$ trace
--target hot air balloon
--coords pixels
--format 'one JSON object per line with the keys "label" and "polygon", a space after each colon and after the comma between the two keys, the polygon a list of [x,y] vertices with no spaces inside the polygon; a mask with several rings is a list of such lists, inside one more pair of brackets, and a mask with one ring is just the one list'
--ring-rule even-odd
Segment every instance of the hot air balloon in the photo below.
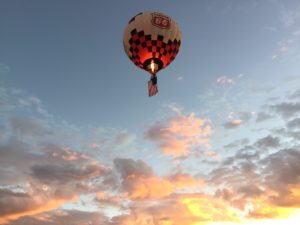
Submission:
{"label": "hot air balloon", "polygon": [[125,29],[123,39],[124,50],[133,63],[140,68],[150,73],[151,77],[150,81],[148,83],[148,91],[150,97],[158,93],[157,82],[157,78],[156,73],[170,64],[175,58],[179,50],[181,42],[181,32],[176,22],[168,16],[160,12],[145,11],[136,15],[130,20]]}

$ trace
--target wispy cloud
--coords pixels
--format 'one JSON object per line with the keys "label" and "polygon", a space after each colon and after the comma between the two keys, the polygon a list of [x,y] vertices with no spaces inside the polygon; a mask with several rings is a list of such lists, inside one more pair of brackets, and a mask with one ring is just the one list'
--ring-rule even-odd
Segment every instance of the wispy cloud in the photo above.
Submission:
{"label": "wispy cloud", "polygon": [[300,9],[300,5],[296,3],[293,8],[291,7],[287,8],[285,2],[276,1],[272,1],[277,8],[279,13],[280,19],[286,34],[285,38],[277,42],[277,45],[272,56],[271,55],[272,60],[284,60],[286,57],[290,60],[298,59],[299,51],[299,39]]}
{"label": "wispy cloud", "polygon": [[285,55],[292,54],[296,51],[297,47],[296,44],[298,41],[298,37],[291,37],[291,38],[284,40],[279,41],[277,44],[275,51],[272,56],[272,60],[276,60],[281,58],[285,56]]}
{"label": "wispy cloud", "polygon": [[230,78],[226,76],[221,76],[219,77],[218,77],[216,81],[217,81],[217,83],[223,84],[227,84],[231,85],[235,84],[235,82],[233,78]]}
{"label": "wispy cloud", "polygon": [[183,79],[183,77],[182,76],[178,76],[177,79],[178,81],[182,81]]}
{"label": "wispy cloud", "polygon": [[279,8],[281,19],[282,22],[285,27],[290,27],[297,24],[300,20],[300,5],[295,6],[297,7],[287,9],[284,4],[279,2],[280,1],[276,1],[276,3]]}

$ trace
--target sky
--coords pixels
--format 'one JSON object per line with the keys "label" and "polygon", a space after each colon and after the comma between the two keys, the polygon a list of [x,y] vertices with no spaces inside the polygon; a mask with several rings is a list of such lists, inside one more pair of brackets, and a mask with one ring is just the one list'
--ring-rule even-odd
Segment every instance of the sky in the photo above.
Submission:
{"label": "sky", "polygon": [[[157,1],[117,0],[105,1],[62,0],[42,1],[1,0],[0,5],[0,224],[11,225],[183,225],[256,225],[299,224],[300,217],[300,2],[296,0],[204,1]],[[175,20],[181,29],[182,39],[180,50],[175,60],[165,69],[158,74],[159,94],[149,99],[147,91],[148,74],[131,63],[123,49],[123,32],[129,20],[136,14],[147,10],[164,12]]]}

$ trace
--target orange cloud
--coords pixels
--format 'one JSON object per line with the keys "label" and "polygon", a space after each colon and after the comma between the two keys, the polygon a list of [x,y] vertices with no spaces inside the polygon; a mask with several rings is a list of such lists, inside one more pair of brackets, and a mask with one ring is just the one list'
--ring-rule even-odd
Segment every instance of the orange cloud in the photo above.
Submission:
{"label": "orange cloud", "polygon": [[266,190],[265,195],[255,198],[251,199],[251,204],[252,208],[249,213],[249,217],[263,219],[285,218],[289,218],[294,212],[300,209],[300,185],[299,184],[295,185],[287,185],[284,197],[281,193],[271,190]]}
{"label": "orange cloud", "polygon": [[[183,194],[175,191],[196,186],[203,187],[203,181],[197,180],[192,175],[179,173],[165,178],[166,180],[157,177],[143,178],[139,177],[135,184],[134,189],[132,189],[131,196],[132,203],[129,215],[123,215],[115,218],[113,225],[145,224],[149,225],[180,225],[184,224],[189,225],[232,224],[264,224],[263,220],[268,224],[274,224],[282,224],[273,221],[296,221],[292,217],[296,215],[300,215],[300,207],[299,202],[300,196],[299,185],[294,185],[289,187],[289,195],[286,196],[286,200],[290,205],[293,198],[293,205],[280,206],[271,201],[273,197],[279,194],[275,191],[267,190],[265,195],[257,195],[250,197],[231,191],[227,199],[217,196],[213,196],[205,194]],[[136,179],[133,175],[130,179]]]}
{"label": "orange cloud", "polygon": [[166,142],[160,145],[160,146],[165,154],[170,155],[176,156],[177,157],[182,156],[186,156],[188,153],[188,143],[184,140],[179,140],[175,138],[171,138],[170,136]]}
{"label": "orange cloud", "polygon": [[235,125],[239,125],[243,122],[241,121],[243,120],[237,119],[230,121]]}
{"label": "orange cloud", "polygon": [[220,221],[239,221],[239,212],[231,208],[222,201],[205,195],[195,194],[182,194],[178,195],[173,195],[167,198],[162,199],[158,202],[139,204],[138,206],[132,205],[131,212],[129,215],[124,215],[119,217],[113,218],[113,225],[130,225],[128,224],[147,225],[201,225],[208,224],[209,222]]}
{"label": "orange cloud", "polygon": [[21,217],[28,216],[36,215],[37,214],[55,209],[61,207],[63,203],[78,201],[79,199],[80,198],[74,196],[74,197],[67,199],[47,199],[39,197],[31,197],[30,202],[28,202],[24,205],[23,206],[25,207],[19,207],[15,210],[1,216],[0,220],[0,224],[5,224],[9,223],[9,221],[15,220]]}
{"label": "orange cloud", "polygon": [[157,123],[150,127],[150,128],[145,134],[146,138],[157,143],[164,153],[168,155],[172,155],[176,157],[184,156],[188,155],[190,147],[202,145],[206,148],[210,148],[210,137],[212,133],[212,129],[208,121],[201,119],[196,117],[194,113],[186,116],[179,111],[177,115],[169,118],[166,124],[162,123]]}
{"label": "orange cloud", "polygon": [[[170,176],[163,177],[157,176],[147,164],[140,160],[134,161],[136,160],[119,158],[115,160],[115,165],[117,169],[121,174],[122,182],[122,187],[124,191],[128,196],[131,200],[152,199],[156,199],[165,197],[170,195],[180,190],[186,189],[193,190],[197,190],[204,185],[204,181],[200,179],[196,178],[189,174],[179,173],[174,174]],[[99,193],[100,195],[104,195],[104,193]]]}
{"label": "orange cloud", "polygon": [[190,195],[192,196],[185,196],[180,199],[180,202],[186,206],[190,213],[200,221],[208,222],[211,221],[228,221],[235,222],[240,221],[240,212],[237,210],[231,207],[220,199],[213,198],[205,195],[194,195],[196,196]]}
{"label": "orange cloud", "polygon": [[172,184],[168,181],[165,180],[158,177],[137,177],[133,175],[131,175],[126,179],[126,183],[130,183],[130,189],[128,189],[129,195],[131,199],[144,199],[159,198],[170,195],[173,192],[174,188]]}
{"label": "orange cloud", "polygon": [[197,179],[192,176],[189,174],[178,173],[168,177],[168,180],[171,182],[175,189],[179,189],[194,188],[200,188],[204,186],[204,181],[201,179]]}
{"label": "orange cloud", "polygon": [[289,218],[295,211],[299,210],[299,208],[291,207],[283,207],[274,205],[268,202],[268,200],[263,198],[260,198],[254,199],[252,205],[251,203],[252,208],[249,213],[248,216],[249,218],[262,219],[274,219],[278,218],[283,219]]}

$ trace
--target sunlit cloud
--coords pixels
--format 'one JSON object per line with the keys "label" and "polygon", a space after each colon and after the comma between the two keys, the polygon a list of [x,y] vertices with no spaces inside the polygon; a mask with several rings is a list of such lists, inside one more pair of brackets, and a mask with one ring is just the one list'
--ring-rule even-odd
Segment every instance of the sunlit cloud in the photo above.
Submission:
{"label": "sunlit cloud", "polygon": [[173,185],[175,189],[180,190],[180,189],[184,189],[188,190],[190,188],[195,188],[199,190],[204,187],[205,183],[205,181],[204,180],[200,178],[196,178],[189,174],[180,173],[176,173],[168,177],[167,178],[169,182]]}
{"label": "sunlit cloud", "polygon": [[26,216],[19,219],[15,221],[10,222],[10,225],[24,225],[41,224],[54,225],[58,225],[66,223],[66,221],[71,225],[90,225],[105,224],[109,224],[109,222],[108,218],[104,216],[101,212],[93,212],[74,210],[66,210],[56,209],[58,210],[54,210],[41,213],[37,214],[33,216]]}
{"label": "sunlit cloud", "polygon": [[164,153],[168,155],[179,156],[185,156],[189,154],[189,149],[194,146],[198,145],[206,148],[210,148],[210,141],[209,139],[212,133],[212,128],[208,121],[203,119],[197,118],[194,112],[186,116],[180,112],[176,115],[168,118],[166,122],[158,122],[150,126],[150,127],[145,134],[145,138],[152,141],[157,144]]}
{"label": "sunlit cloud", "polygon": [[132,205],[130,214],[114,218],[113,220],[113,224],[123,225],[136,224],[158,224],[165,225],[169,224],[176,225],[184,224],[195,225],[200,225],[208,224],[213,221],[238,221],[238,210],[233,209],[220,200],[208,196],[197,194],[181,194],[179,195],[174,195],[163,199],[159,202],[154,202],[151,204],[144,204]]}
{"label": "sunlit cloud", "polygon": [[78,199],[75,195],[71,198],[49,198],[45,196],[37,195],[20,196],[16,195],[15,196],[7,195],[5,199],[1,195],[2,204],[0,212],[1,217],[0,218],[0,224],[7,224],[10,220],[15,220],[21,217],[35,215],[39,213],[52,210],[60,207],[63,203],[67,202],[78,201]]}
{"label": "sunlit cloud", "polygon": [[183,189],[187,190],[191,188],[202,188],[204,185],[204,180],[195,178],[189,174],[178,173],[165,177],[160,177],[155,174],[150,167],[140,160],[136,161],[131,159],[119,159],[121,158],[115,160],[115,165],[117,170],[121,173],[122,183],[122,187],[124,191],[128,194],[129,198],[134,200],[141,199],[157,199],[168,196],[175,192]]}

